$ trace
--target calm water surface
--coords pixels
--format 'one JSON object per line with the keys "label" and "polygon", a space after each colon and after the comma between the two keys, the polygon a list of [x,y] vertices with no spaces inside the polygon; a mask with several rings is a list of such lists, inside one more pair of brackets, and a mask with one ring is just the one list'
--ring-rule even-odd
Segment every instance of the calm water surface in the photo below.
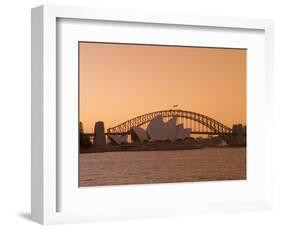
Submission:
{"label": "calm water surface", "polygon": [[98,153],[80,154],[80,186],[116,185],[127,184],[141,184],[158,183],[181,182],[224,180],[237,180],[246,179],[246,148],[203,148],[205,149],[168,151],[130,152],[116,152]]}

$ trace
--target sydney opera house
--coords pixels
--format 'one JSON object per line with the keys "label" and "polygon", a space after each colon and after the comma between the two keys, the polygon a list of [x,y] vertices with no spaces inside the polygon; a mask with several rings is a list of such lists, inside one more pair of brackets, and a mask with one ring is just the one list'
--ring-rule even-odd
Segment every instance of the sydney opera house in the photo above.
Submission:
{"label": "sydney opera house", "polygon": [[[162,116],[158,116],[153,119],[149,123],[146,130],[140,127],[135,127],[131,129],[131,142],[155,142],[166,141],[173,142],[181,140],[185,140],[185,139],[190,137],[191,132],[191,128],[184,128],[182,124],[176,124],[176,118],[172,118],[165,123]],[[128,139],[129,135],[125,135],[121,136],[121,135],[110,134],[108,137],[111,143],[120,145],[118,144],[128,143]]]}

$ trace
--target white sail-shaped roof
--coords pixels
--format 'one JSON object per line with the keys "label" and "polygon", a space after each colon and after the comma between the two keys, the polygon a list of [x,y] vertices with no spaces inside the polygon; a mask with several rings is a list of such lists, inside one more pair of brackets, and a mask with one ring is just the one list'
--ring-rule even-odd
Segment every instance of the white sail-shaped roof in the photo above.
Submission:
{"label": "white sail-shaped roof", "polygon": [[111,134],[107,136],[109,137],[109,138],[111,142],[112,142],[119,145],[123,143],[127,143],[128,141],[128,136],[127,134],[123,136],[112,134]]}
{"label": "white sail-shaped roof", "polygon": [[138,141],[143,142],[148,140],[148,136],[145,130],[140,127],[133,127],[131,131],[133,132],[136,137]]}
{"label": "white sail-shaped roof", "polygon": [[167,140],[174,141],[176,140],[177,127],[176,126],[176,118],[174,117],[175,118],[171,118],[168,122],[164,123],[164,124],[161,130],[161,135],[160,140],[165,141]]}
{"label": "white sail-shaped roof", "polygon": [[184,140],[186,138],[185,133],[186,133],[184,129],[183,124],[180,124],[176,126],[177,128],[176,136],[176,140]]}
{"label": "white sail-shaped roof", "polygon": [[121,139],[121,143],[128,143],[128,134],[127,134],[125,135],[124,135],[120,137]]}
{"label": "white sail-shaped roof", "polygon": [[109,137],[109,138],[112,143],[117,144],[121,144],[121,139],[120,135],[117,135],[111,134],[107,136]]}
{"label": "white sail-shaped roof", "polygon": [[151,140],[152,141],[162,140],[161,139],[161,131],[163,127],[164,124],[162,116],[158,116],[151,120],[147,128],[147,133]]}
{"label": "white sail-shaped roof", "polygon": [[184,129],[184,139],[190,137],[192,129],[191,128],[188,128]]}

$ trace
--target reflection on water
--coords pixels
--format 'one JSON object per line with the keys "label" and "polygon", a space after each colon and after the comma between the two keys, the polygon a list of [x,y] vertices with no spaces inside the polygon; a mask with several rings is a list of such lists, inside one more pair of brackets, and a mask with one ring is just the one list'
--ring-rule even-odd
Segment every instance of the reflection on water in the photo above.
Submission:
{"label": "reflection on water", "polygon": [[129,184],[142,184],[157,183],[180,182],[205,181],[222,180],[237,180],[246,179],[246,148],[203,148],[205,149],[168,151],[132,152],[116,152],[98,153],[80,154],[80,186],[114,185]]}

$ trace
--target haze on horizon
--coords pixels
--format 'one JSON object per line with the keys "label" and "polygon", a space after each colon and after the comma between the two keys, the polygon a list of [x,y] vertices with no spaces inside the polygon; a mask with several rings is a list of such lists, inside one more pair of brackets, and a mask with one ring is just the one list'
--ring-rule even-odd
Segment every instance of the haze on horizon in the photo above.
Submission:
{"label": "haze on horizon", "polygon": [[246,58],[247,50],[241,49],[189,47],[119,44],[79,42],[80,65],[80,119],[83,123],[85,132],[92,132],[95,121],[104,121],[106,129],[112,127],[132,118],[150,112],[171,109],[174,104],[178,105],[177,109],[187,110],[204,114],[213,118],[230,127],[235,123],[246,124]]}

